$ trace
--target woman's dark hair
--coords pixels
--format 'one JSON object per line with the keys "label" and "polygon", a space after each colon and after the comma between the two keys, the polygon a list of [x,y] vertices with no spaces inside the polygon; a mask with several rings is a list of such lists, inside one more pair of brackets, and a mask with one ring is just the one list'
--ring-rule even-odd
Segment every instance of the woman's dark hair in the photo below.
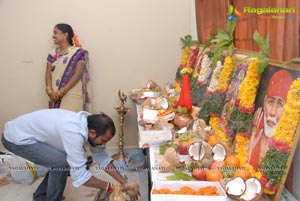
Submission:
{"label": "woman's dark hair", "polygon": [[55,27],[57,28],[61,31],[63,32],[61,33],[68,33],[68,41],[70,45],[73,45],[73,41],[72,39],[74,35],[74,33],[72,27],[70,25],[63,23],[58,23],[60,24],[56,24]]}
{"label": "woman's dark hair", "polygon": [[112,136],[114,136],[116,131],[115,126],[113,121],[109,116],[104,113],[99,113],[101,114],[96,114],[90,115],[87,117],[88,129],[93,129],[96,131],[96,135],[97,137],[103,135],[105,135],[106,132],[109,131],[111,132]]}

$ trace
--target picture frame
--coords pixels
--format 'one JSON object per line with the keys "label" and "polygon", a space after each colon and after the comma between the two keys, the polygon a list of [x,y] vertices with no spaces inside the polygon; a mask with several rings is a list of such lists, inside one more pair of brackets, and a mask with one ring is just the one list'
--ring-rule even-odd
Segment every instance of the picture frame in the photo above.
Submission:
{"label": "picture frame", "polygon": [[[271,81],[273,74],[274,76],[276,72],[285,72],[289,73],[292,80],[290,81],[293,81],[298,78],[300,77],[300,65],[298,64],[290,63],[286,65],[285,65],[281,62],[270,60],[267,67],[266,68],[263,73],[262,73],[260,82],[258,88],[255,103],[255,108],[254,112],[263,107],[263,104],[266,96],[267,90]],[[300,128],[299,123],[299,119],[298,121],[296,130],[294,134],[293,141],[292,146],[291,144],[289,155],[286,163],[286,167],[285,172],[281,180],[281,183],[275,194],[269,195],[267,195],[271,201],[280,200],[281,194],[282,194],[289,170],[292,168],[291,166],[295,153],[299,139]],[[240,54],[251,55],[252,52],[246,51],[236,51]],[[286,94],[289,89],[289,87],[287,87],[281,86],[277,84],[277,88],[284,88]],[[285,84],[286,83],[282,82],[281,85]],[[279,77],[283,75],[282,73],[281,75],[277,77]],[[290,183],[293,181],[287,181]]]}

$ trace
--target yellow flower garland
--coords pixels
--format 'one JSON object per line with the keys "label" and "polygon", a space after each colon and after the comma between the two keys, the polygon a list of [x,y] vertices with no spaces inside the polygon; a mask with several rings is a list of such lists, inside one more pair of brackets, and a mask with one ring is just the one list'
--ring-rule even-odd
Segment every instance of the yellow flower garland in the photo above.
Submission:
{"label": "yellow flower garland", "polygon": [[[183,74],[186,72],[182,72],[182,71],[187,64],[189,60],[189,55],[191,51],[191,47],[185,47],[182,54],[181,61],[180,66],[179,64],[179,69],[182,68],[180,71],[181,74]],[[178,92],[180,92],[181,88],[180,83],[179,81],[176,81],[175,86],[175,90]]]}
{"label": "yellow flower garland", "polygon": [[287,101],[285,105],[283,113],[279,121],[278,125],[275,129],[272,134],[272,138],[276,140],[277,141],[283,142],[287,142],[291,148],[291,146],[293,141],[295,131],[297,127],[300,115],[300,78],[297,78],[299,79],[294,80],[291,86],[287,96]]}
{"label": "yellow flower garland", "polygon": [[220,122],[220,117],[211,116],[209,122],[210,126],[211,126],[222,143],[227,144],[229,144],[230,140],[225,131],[219,126]]}
{"label": "yellow flower garland", "polygon": [[[240,86],[240,90],[238,95],[238,99],[240,104],[243,108],[249,109],[254,107],[254,103],[257,92],[258,84],[259,86],[260,75],[258,72],[258,68],[259,60],[256,58],[251,61],[251,62],[248,68],[246,76],[242,82]],[[246,137],[239,135],[237,135],[235,141],[235,150],[236,156],[240,159],[241,163],[241,164],[245,164],[247,162],[248,158],[248,153],[249,139]]]}
{"label": "yellow flower garland", "polygon": [[256,99],[257,89],[259,84],[260,78],[260,74],[258,73],[258,69],[259,61],[256,57],[255,59],[253,59],[248,68],[246,76],[242,82],[240,86],[240,90],[238,96],[239,101],[241,106],[248,109],[248,108],[252,108],[254,105],[255,97]]}
{"label": "yellow flower garland", "polygon": [[231,77],[234,67],[234,57],[232,56],[227,56],[225,59],[224,66],[222,71],[220,77],[217,89],[224,93],[227,91],[228,87]]}
{"label": "yellow flower garland", "polygon": [[191,49],[190,47],[185,47],[183,52],[181,61],[181,65],[186,66],[189,59],[189,56]]}
{"label": "yellow flower garland", "polygon": [[249,139],[246,137],[240,136],[242,135],[237,135],[235,139],[236,140],[235,151],[236,155],[239,159],[242,166],[247,163],[248,157],[248,153]]}

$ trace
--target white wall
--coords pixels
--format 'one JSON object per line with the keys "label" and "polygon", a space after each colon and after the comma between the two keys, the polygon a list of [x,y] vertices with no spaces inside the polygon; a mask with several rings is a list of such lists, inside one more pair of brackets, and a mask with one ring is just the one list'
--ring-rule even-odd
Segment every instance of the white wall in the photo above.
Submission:
{"label": "white wall", "polygon": [[[0,83],[0,131],[6,121],[19,115],[38,109],[47,107],[47,97],[44,92],[44,76],[47,56],[49,49],[53,47],[52,38],[53,27],[56,23],[65,22],[71,24],[83,45],[90,53],[91,74],[93,83],[93,104],[94,112],[104,111],[112,116],[118,126],[118,116],[113,107],[120,105],[117,94],[119,89],[128,94],[131,89],[144,86],[147,80],[153,79],[161,85],[174,80],[176,69],[180,61],[181,53],[179,38],[188,34],[192,35],[195,40],[197,37],[195,25],[194,0],[89,0],[85,1],[73,0],[60,1],[28,0],[24,1],[14,0],[0,0]],[[125,118],[125,147],[137,147],[137,140],[136,111],[132,102],[128,100],[126,106],[132,108]],[[299,144],[294,163],[294,193],[299,199]],[[111,147],[117,147],[117,136],[107,145]]]}
{"label": "white wall", "polygon": [[[151,79],[162,85],[168,82],[174,82],[176,69],[181,59],[181,46],[179,38],[191,33],[191,28],[193,12],[193,0],[89,0],[85,1],[73,0],[62,1],[58,0],[47,1],[41,0],[28,0],[24,1],[14,0],[0,0],[0,68],[1,72],[0,77],[1,94],[0,105],[0,131],[6,121],[24,113],[47,107],[47,97],[44,92],[44,76],[48,51],[53,47],[52,36],[53,26],[57,23],[65,22],[72,25],[81,42],[90,53],[90,69],[93,85],[93,112],[103,111],[113,117],[117,126],[119,125],[118,113],[112,108],[120,104],[117,93],[119,89],[127,94],[132,89],[144,86],[147,81]],[[132,108],[125,118],[125,147],[137,147],[137,132],[136,111],[133,103],[128,99],[126,106]],[[116,136],[107,146],[116,148],[118,138]]]}

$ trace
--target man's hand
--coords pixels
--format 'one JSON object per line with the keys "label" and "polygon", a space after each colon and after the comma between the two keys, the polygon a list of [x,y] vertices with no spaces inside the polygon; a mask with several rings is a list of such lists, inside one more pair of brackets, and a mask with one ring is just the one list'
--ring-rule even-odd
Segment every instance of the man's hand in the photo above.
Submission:
{"label": "man's hand", "polygon": [[139,185],[135,182],[128,182],[123,185],[121,185],[121,190],[122,192],[126,192],[129,196],[131,200],[132,201],[136,201],[138,200],[138,196],[140,196]]}

